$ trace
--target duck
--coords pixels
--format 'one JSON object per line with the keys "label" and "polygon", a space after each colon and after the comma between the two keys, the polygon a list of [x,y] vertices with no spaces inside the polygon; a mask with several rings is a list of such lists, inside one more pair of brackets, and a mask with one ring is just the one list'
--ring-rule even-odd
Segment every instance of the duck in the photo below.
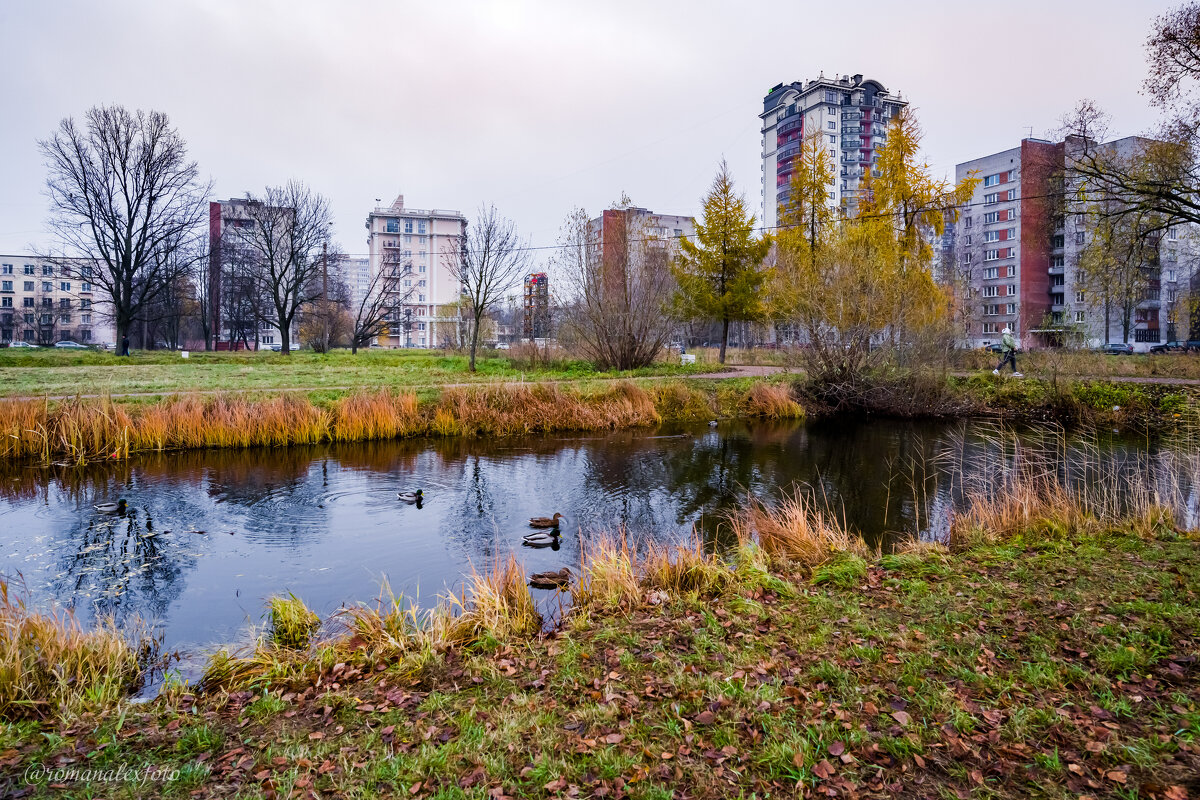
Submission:
{"label": "duck", "polygon": [[536,547],[555,545],[559,540],[557,535],[546,533],[527,534],[523,539],[523,544],[527,546]]}
{"label": "duck", "polygon": [[531,528],[546,529],[557,529],[561,520],[565,518],[561,513],[556,513],[551,517],[535,517],[530,519],[529,524]]}
{"label": "duck", "polygon": [[530,576],[529,585],[534,588],[547,589],[557,589],[569,586],[572,574],[568,567],[564,567],[559,570],[535,573]]}
{"label": "duck", "polygon": [[409,504],[417,503],[423,500],[423,490],[419,489],[414,492],[398,492],[398,499]]}
{"label": "duck", "polygon": [[123,498],[116,502],[108,502],[96,504],[94,507],[97,512],[109,514],[114,513],[125,513],[127,506],[127,501]]}
{"label": "duck", "polygon": [[710,420],[708,424],[710,428],[714,428],[718,427],[718,421],[716,420]]}

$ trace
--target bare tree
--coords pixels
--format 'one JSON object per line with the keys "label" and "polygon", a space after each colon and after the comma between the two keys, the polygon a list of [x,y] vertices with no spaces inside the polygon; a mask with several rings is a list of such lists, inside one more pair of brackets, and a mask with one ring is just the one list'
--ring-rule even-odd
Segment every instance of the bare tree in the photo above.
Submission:
{"label": "bare tree", "polygon": [[268,187],[260,197],[249,195],[245,213],[251,224],[238,230],[239,243],[253,256],[253,269],[257,290],[268,306],[268,318],[279,330],[282,354],[289,354],[291,327],[302,307],[322,297],[323,247],[328,241],[331,218],[327,200],[298,181],[292,181],[281,187]]}
{"label": "bare tree", "polygon": [[447,255],[446,265],[449,272],[462,287],[463,297],[468,303],[467,313],[471,316],[469,370],[476,371],[476,359],[482,321],[504,298],[505,291],[512,287],[529,267],[529,249],[519,237],[513,222],[499,215],[494,205],[479,209],[475,222],[459,239],[458,246]]}
{"label": "bare tree", "polygon": [[97,106],[87,111],[82,128],[71,118],[63,119],[53,136],[38,143],[47,165],[47,191],[51,205],[51,225],[65,258],[87,258],[100,266],[92,280],[109,295],[119,342],[141,309],[166,289],[186,266],[171,253],[197,231],[206,213],[205,201],[212,185],[200,182],[196,162],[187,160],[186,143],[163,112],[130,112],[120,106]]}
{"label": "bare tree", "polygon": [[381,261],[380,268],[372,277],[365,294],[351,310],[354,319],[351,337],[351,351],[356,354],[358,348],[369,345],[374,338],[384,334],[392,328],[403,324],[405,304],[411,300],[415,287],[402,287],[403,276],[412,273],[411,262],[400,264],[398,253],[395,259],[386,257]]}
{"label": "bare tree", "polygon": [[570,214],[562,227],[557,254],[552,262],[569,295],[564,306],[564,325],[592,359],[604,369],[633,369],[653,363],[670,337],[675,324],[665,311],[675,289],[670,264],[676,252],[672,242],[653,235],[645,219],[637,214],[628,197],[624,197],[611,209],[603,232],[594,228],[585,211],[578,208]]}

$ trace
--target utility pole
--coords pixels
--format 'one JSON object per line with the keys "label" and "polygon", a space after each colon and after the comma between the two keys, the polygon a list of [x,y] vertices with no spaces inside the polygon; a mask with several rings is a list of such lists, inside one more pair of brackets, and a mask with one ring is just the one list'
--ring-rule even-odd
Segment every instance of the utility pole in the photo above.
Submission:
{"label": "utility pole", "polygon": [[328,293],[328,270],[327,247],[327,240],[322,245],[323,255],[323,285],[322,302],[323,324],[323,342],[324,352],[328,353],[329,347],[329,341],[330,333],[329,329],[330,321],[329,316]]}

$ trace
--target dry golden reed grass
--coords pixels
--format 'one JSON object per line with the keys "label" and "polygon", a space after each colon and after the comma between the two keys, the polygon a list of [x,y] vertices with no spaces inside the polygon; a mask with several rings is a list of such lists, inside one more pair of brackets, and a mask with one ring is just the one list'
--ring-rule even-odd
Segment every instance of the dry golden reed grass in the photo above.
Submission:
{"label": "dry golden reed grass", "polygon": [[11,596],[8,582],[0,579],[0,719],[63,717],[90,707],[102,707],[123,698],[137,685],[141,674],[135,651],[110,622],[104,622],[85,632],[73,616],[64,612],[46,614],[29,611],[21,599]]}
{"label": "dry golden reed grass", "polygon": [[798,419],[804,417],[804,409],[793,399],[789,386],[777,384],[757,383],[752,386],[742,404],[741,411],[745,416],[768,419]]}
{"label": "dry golden reed grass", "polygon": [[820,565],[838,553],[848,553],[866,557],[871,553],[861,536],[851,531],[843,520],[797,489],[793,494],[784,496],[774,508],[756,500],[751,500],[743,511],[732,518],[733,529],[742,543],[755,542],[771,559],[814,567]]}
{"label": "dry golden reed grass", "polygon": [[[644,389],[623,381],[599,391],[579,392],[548,384],[446,388],[437,399],[422,405],[414,394],[383,390],[341,397],[325,408],[295,394],[260,401],[233,396],[179,396],[142,408],[120,406],[108,400],[78,400],[56,403],[38,400],[0,401],[0,459],[35,459],[44,462],[65,461],[74,463],[127,457],[138,452],[208,448],[238,448],[320,443],[326,441],[359,441],[423,435],[450,436],[505,436],[558,431],[585,431],[656,425],[666,419],[709,419],[714,411],[708,395],[677,382]],[[750,406],[795,411],[769,393],[751,391]]]}
{"label": "dry golden reed grass", "polygon": [[640,550],[633,545],[623,530],[620,534],[595,536],[585,544],[580,579],[572,588],[574,607],[581,609],[595,608],[608,611],[631,607],[641,603],[647,592],[661,591],[670,594],[705,593],[721,590],[732,578],[732,572],[719,556],[706,552],[702,542],[694,534],[688,541],[678,544],[651,543]]}

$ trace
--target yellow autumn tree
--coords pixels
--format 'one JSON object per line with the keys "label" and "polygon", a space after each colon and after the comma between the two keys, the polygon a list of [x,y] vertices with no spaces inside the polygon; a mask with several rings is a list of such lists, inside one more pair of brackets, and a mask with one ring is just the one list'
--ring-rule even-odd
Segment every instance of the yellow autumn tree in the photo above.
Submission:
{"label": "yellow autumn tree", "polygon": [[[861,193],[857,216],[839,219],[831,207],[819,214],[811,207],[806,218],[814,224],[789,225],[779,234],[774,298],[776,318],[799,326],[807,343],[803,351],[810,377],[825,383],[856,383],[883,360],[903,350],[931,329],[949,329],[949,298],[933,277],[934,242],[954,218],[957,207],[968,201],[977,179],[971,177],[959,183],[934,179],[919,155],[921,132],[912,113],[905,110],[890,126],[887,139]],[[803,176],[795,178],[809,202],[817,197],[816,177],[823,157],[815,153]]]}

